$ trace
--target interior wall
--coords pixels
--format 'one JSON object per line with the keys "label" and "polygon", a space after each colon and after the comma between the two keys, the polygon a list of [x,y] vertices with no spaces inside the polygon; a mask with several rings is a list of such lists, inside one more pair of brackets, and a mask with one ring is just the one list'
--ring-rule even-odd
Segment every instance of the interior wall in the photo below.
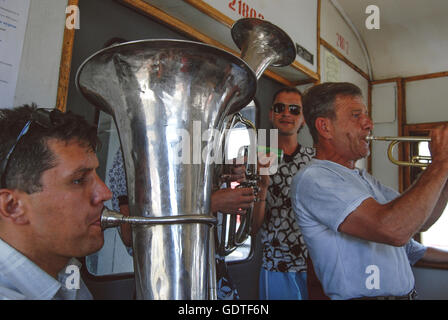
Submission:
{"label": "interior wall", "polygon": [[[302,146],[312,147],[314,145],[312,137],[309,131],[308,126],[306,123],[305,126],[301,129],[299,133],[298,140]],[[296,87],[303,93],[305,93],[307,89],[311,88],[314,84],[305,84],[307,85],[303,85]]]}
{"label": "interior wall", "polygon": [[[390,83],[378,84],[372,86],[372,118],[374,125],[373,136],[398,136],[397,101],[397,86],[395,81]],[[399,168],[388,160],[387,156],[388,142],[375,141],[371,142],[372,148],[372,175],[382,183],[396,190],[399,190]],[[397,151],[395,151],[393,156],[397,157]]]}
{"label": "interior wall", "polygon": [[448,87],[448,76],[443,77],[414,81],[406,81],[406,120],[407,124],[412,124],[433,122],[448,121],[448,109],[446,99],[446,91]]}
{"label": "interior wall", "polygon": [[[446,36],[447,24],[446,15],[448,11],[448,2],[444,0],[393,0],[338,0],[357,27],[367,46],[371,59],[375,80],[397,77],[406,77],[443,71],[448,70],[448,62],[446,55],[448,44]],[[369,5],[376,5],[380,10],[380,29],[368,30],[365,25],[366,20],[369,15],[364,12]]]}
{"label": "interior wall", "polygon": [[26,31],[15,96],[14,105],[17,106],[27,103],[35,102],[40,106],[50,108],[55,107],[56,102],[62,46],[66,15],[65,10],[67,5],[67,1],[55,0],[43,0],[35,1],[31,0]]}
{"label": "interior wall", "polygon": [[[335,48],[351,62],[365,72],[368,73],[367,63],[362,49],[356,37],[356,36],[330,1],[331,0],[321,0],[321,14],[320,37],[323,39]],[[347,44],[344,51],[337,43],[341,41],[338,35],[343,37]]]}

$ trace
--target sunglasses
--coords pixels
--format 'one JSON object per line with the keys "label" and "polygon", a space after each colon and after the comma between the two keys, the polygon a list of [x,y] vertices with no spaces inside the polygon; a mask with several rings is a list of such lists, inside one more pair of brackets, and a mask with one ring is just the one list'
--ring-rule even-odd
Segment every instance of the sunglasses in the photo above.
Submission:
{"label": "sunglasses", "polygon": [[32,123],[34,123],[46,129],[48,129],[57,125],[58,125],[57,114],[63,113],[57,109],[50,109],[40,108],[33,111],[31,115],[30,120],[27,121],[17,137],[16,140],[10,149],[5,158],[1,161],[0,166],[0,188],[6,188],[6,170],[8,166],[10,158],[14,151],[17,145],[24,136],[29,132]]}
{"label": "sunglasses", "polygon": [[[301,106],[293,104],[289,104],[288,106],[289,110],[289,113],[293,115],[299,115],[301,112]],[[283,113],[287,105],[283,103],[275,103],[273,106],[273,111],[278,114]]]}

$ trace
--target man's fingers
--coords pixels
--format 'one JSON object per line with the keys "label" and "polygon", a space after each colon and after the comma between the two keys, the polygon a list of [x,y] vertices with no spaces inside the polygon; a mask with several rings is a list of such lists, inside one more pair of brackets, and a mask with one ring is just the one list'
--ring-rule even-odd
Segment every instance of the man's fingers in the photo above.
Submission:
{"label": "man's fingers", "polygon": [[221,178],[224,179],[232,181],[244,180],[245,178],[245,174],[225,174],[221,175]]}

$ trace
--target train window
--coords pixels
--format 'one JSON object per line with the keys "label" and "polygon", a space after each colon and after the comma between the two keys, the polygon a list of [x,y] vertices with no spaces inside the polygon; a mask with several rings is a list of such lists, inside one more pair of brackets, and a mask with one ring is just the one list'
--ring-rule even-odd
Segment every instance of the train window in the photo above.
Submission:
{"label": "train window", "polygon": [[448,206],[447,206],[441,216],[433,226],[425,232],[421,232],[421,242],[426,246],[435,247],[441,249],[448,250],[448,240],[446,236],[446,226],[448,223]]}
{"label": "train window", "polygon": [[[446,236],[446,226],[448,223],[448,205],[441,216],[432,227],[425,232],[421,232],[421,241],[424,245],[438,248],[448,250],[448,239]],[[418,142],[418,156],[430,156],[429,146],[428,142]]]}

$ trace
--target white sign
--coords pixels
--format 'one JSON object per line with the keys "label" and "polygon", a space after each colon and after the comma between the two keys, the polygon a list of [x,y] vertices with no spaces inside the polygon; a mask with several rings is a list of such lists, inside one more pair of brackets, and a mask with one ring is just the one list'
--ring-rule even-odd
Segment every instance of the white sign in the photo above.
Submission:
{"label": "white sign", "polygon": [[14,103],[14,99],[23,45],[28,17],[28,13],[30,4],[30,0],[0,0],[0,108],[12,108]]}
{"label": "white sign", "polygon": [[285,31],[292,39],[297,44],[312,55],[312,64],[299,56],[295,59],[312,70],[316,71],[317,67],[317,0],[235,0],[202,0],[226,16],[235,21],[242,18],[258,18],[266,20],[276,25]]}
{"label": "white sign", "polygon": [[326,50],[325,51],[325,81],[328,82],[340,82],[340,64],[339,59],[330,52]]}

